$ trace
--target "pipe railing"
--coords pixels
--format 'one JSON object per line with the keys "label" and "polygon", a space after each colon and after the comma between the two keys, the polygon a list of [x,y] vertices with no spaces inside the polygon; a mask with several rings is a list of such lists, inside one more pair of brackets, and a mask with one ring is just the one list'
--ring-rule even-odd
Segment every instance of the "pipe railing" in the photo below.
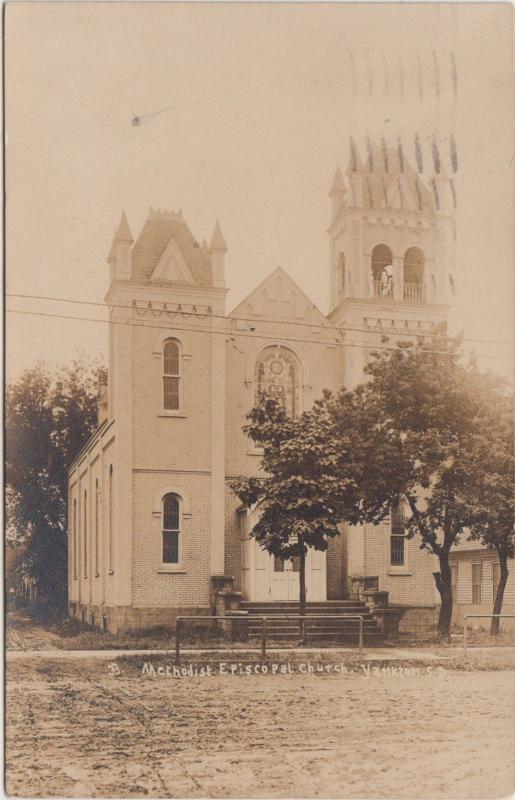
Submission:
{"label": "pipe railing", "polygon": [[467,652],[467,644],[468,646],[467,637],[467,620],[471,618],[484,618],[489,619],[496,618],[501,619],[506,618],[510,618],[515,619],[515,615],[511,614],[468,614],[464,616],[463,644],[464,652]]}
{"label": "pipe railing", "polygon": [[[311,619],[322,619],[327,620],[336,619],[342,621],[342,629],[348,621],[358,621],[359,626],[358,633],[358,648],[360,659],[363,655],[363,615],[337,615],[315,614],[298,615],[284,614],[274,614],[270,616],[258,615],[252,615],[241,617],[230,615],[221,615],[217,616],[209,615],[200,615],[178,616],[176,620],[175,643],[175,655],[176,663],[180,662],[180,641],[181,625],[184,620],[197,621],[206,619],[215,622],[228,620],[234,623],[236,622],[261,620],[261,656],[265,659],[269,633],[268,622],[283,619],[295,619],[307,621]],[[307,642],[307,627],[304,634]]]}

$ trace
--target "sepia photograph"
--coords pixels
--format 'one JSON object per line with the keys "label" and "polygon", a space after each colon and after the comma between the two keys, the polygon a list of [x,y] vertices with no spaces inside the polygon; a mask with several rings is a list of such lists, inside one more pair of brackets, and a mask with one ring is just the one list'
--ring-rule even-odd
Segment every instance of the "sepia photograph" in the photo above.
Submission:
{"label": "sepia photograph", "polygon": [[513,6],[507,3],[229,2],[12,2],[4,5],[4,336],[4,792],[11,798],[331,798],[389,800],[481,800],[515,795],[515,609],[514,246]]}

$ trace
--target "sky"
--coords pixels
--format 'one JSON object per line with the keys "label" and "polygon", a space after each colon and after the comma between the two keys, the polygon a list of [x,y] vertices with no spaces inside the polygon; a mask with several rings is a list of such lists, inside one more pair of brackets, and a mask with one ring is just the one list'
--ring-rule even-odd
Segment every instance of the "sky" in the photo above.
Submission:
{"label": "sky", "polygon": [[[79,352],[106,357],[108,327],[102,323],[63,319],[62,315],[106,319],[103,307],[11,297],[26,294],[102,303],[108,287],[106,257],[123,209],[136,239],[150,207],[182,211],[197,240],[209,239],[218,217],[227,243],[228,312],[278,265],[282,266],[325,313],[329,310],[328,236],[330,186],[336,165],[347,166],[351,136],[364,156],[366,137],[395,144],[399,135],[408,149],[417,131],[428,166],[434,136],[445,154],[452,134],[458,148],[456,293],[450,315],[450,333],[462,331],[479,354],[483,367],[510,375],[512,359],[513,255],[513,10],[509,4],[183,3],[34,3],[6,5],[6,307],[6,368],[8,381],[36,362],[67,363]],[[61,318],[9,313],[9,309],[56,314]]]}

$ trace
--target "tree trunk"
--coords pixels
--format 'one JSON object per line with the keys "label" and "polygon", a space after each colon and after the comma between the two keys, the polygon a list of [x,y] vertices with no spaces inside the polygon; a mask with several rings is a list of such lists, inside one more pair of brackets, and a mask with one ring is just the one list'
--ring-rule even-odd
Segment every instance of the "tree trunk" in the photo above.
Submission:
{"label": "tree trunk", "polygon": [[438,624],[438,631],[439,637],[446,640],[450,640],[450,633],[453,601],[452,600],[451,573],[447,551],[442,551],[439,555],[440,572],[434,573],[435,582],[441,598],[441,603]]}
{"label": "tree trunk", "polygon": [[[508,577],[507,556],[503,552],[498,552],[500,564],[500,578],[494,603],[493,614],[501,614],[504,593]],[[490,632],[492,636],[498,635],[500,626],[500,619],[494,616],[492,619]]]}
{"label": "tree trunk", "polygon": [[[299,604],[301,617],[305,617],[306,613],[306,591],[305,568],[305,551],[303,545],[299,555]],[[305,646],[307,642],[306,620],[301,618],[300,623],[300,636],[302,645]],[[303,544],[302,539],[299,535],[298,540],[300,545]]]}

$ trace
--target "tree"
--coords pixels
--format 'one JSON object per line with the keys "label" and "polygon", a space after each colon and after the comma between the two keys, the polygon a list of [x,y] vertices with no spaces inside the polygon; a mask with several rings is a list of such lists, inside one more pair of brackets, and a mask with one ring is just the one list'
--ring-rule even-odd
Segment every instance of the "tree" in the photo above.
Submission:
{"label": "tree", "polygon": [[[480,540],[487,548],[495,550],[499,558],[500,576],[494,601],[493,614],[501,615],[504,593],[508,578],[508,558],[513,558],[515,554],[515,536],[514,532],[515,510],[515,458],[512,398],[495,392],[490,399],[490,403],[485,413],[484,428],[475,434],[474,451],[481,469],[470,468],[467,487],[470,503],[475,505],[475,518],[471,526],[469,539]],[[491,624],[491,635],[499,634],[499,618],[493,615]]]}
{"label": "tree", "polygon": [[[403,497],[407,503],[410,513],[406,522],[406,537],[418,536],[421,548],[434,553],[439,562],[439,570],[433,574],[441,599],[438,630],[442,637],[449,638],[452,613],[452,596],[449,551],[458,538],[475,524],[480,513],[467,490],[473,469],[481,480],[481,468],[476,447],[477,437],[486,422],[488,405],[498,388],[494,379],[481,374],[473,363],[463,365],[458,346],[437,338],[431,343],[401,344],[395,349],[375,352],[365,371],[371,379],[355,389],[352,401],[357,412],[354,416],[354,441],[361,457],[361,466],[355,476],[361,497],[361,521],[376,523],[384,519]],[[348,393],[342,393],[335,398],[327,397],[327,410],[333,418],[335,440],[348,437]]]}
{"label": "tree", "polygon": [[39,594],[51,605],[63,606],[66,601],[67,571],[67,473],[69,465],[97,426],[97,402],[100,385],[106,381],[106,369],[97,361],[89,361],[82,357],[53,374],[46,365],[40,362],[24,372],[18,380],[8,385],[6,393],[6,487],[8,495],[7,524],[13,543],[24,543],[27,567],[31,575],[37,581]]}
{"label": "tree", "polygon": [[[300,615],[306,616],[306,602],[305,559],[309,548],[326,551],[329,539],[339,534],[338,525],[345,519],[357,521],[359,515],[357,488],[350,475],[352,469],[344,470],[345,457],[340,453],[339,462],[340,470],[337,475],[334,450],[327,447],[330,434],[331,421],[322,404],[315,404],[315,408],[295,419],[287,415],[281,405],[265,395],[259,404],[249,412],[244,432],[263,450],[261,465],[264,472],[263,477],[240,477],[230,484],[246,509],[260,504],[262,512],[251,534],[268,553],[287,560],[299,557],[299,597]],[[302,621],[301,630],[302,642],[306,642],[306,628]],[[345,443],[343,438],[339,445],[345,449]],[[351,457],[352,449],[347,448],[346,453]]]}

